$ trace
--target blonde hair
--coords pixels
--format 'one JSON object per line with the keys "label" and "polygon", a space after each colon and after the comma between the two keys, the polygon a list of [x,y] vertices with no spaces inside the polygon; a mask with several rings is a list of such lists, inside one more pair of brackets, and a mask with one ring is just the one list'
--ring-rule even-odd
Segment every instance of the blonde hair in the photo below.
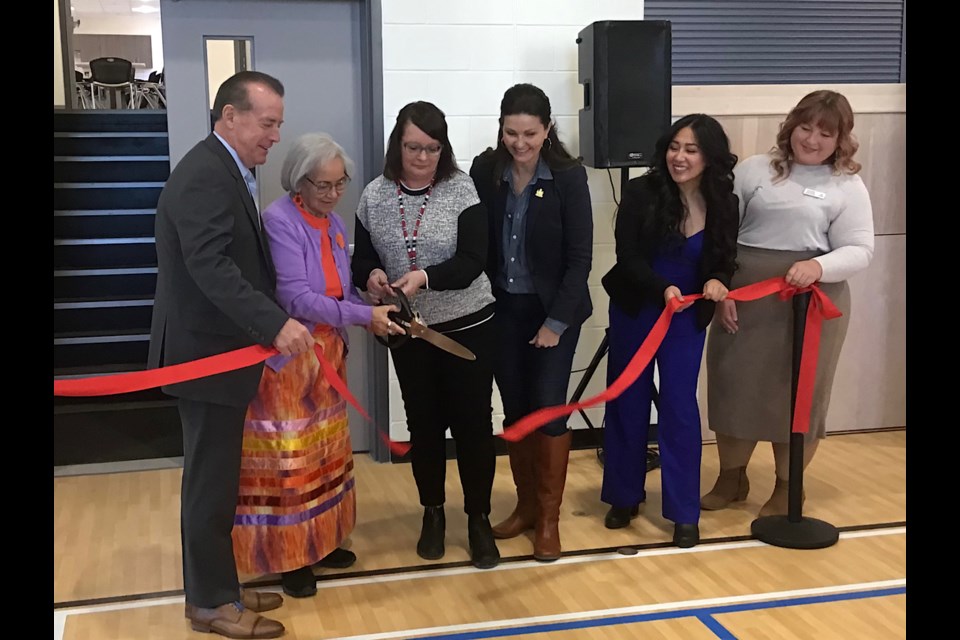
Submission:
{"label": "blonde hair", "polygon": [[826,164],[832,165],[835,174],[857,174],[863,166],[852,158],[859,148],[859,144],[853,135],[854,117],[852,109],[847,99],[840,93],[829,90],[819,90],[808,94],[792,109],[780,127],[776,140],[776,146],[769,152],[772,157],[771,165],[776,171],[775,182],[788,176],[793,163],[793,152],[790,140],[795,127],[805,124],[812,124],[835,133],[837,138],[837,148]]}

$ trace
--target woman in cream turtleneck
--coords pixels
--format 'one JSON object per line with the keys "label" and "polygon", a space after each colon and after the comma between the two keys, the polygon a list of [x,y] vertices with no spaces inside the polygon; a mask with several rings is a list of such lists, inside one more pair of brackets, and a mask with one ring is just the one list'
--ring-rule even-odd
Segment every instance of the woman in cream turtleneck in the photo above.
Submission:
{"label": "woman in cream turtleneck", "polygon": [[[858,172],[862,166],[853,159],[859,146],[852,134],[854,115],[847,99],[835,91],[821,90],[805,95],[782,123],[773,151],[748,158],[735,169],[735,189],[740,201],[738,268],[731,289],[779,276],[797,288],[817,283],[844,315],[823,325],[811,416],[804,448],[804,465],[808,465],[825,433],[825,422],[834,375],[849,321],[850,297],[847,279],[869,266],[875,246],[870,198]],[[776,467],[776,484],[772,495],[759,511],[761,516],[786,515],[792,384],[792,306],[773,296],[742,305],[729,300],[720,303],[710,331],[707,350],[709,426],[717,435],[721,472],[711,492],[701,498],[702,509],[718,510],[746,498],[750,487],[745,470],[758,441],[772,442]]]}

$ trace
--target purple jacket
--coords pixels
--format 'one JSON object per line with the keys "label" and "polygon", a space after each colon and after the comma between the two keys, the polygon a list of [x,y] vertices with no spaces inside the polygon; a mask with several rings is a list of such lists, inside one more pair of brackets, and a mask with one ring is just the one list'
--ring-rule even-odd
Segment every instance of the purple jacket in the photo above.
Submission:
{"label": "purple jacket", "polygon": [[[370,325],[373,308],[360,297],[351,280],[350,259],[345,227],[341,218],[334,212],[329,213],[329,235],[336,265],[344,295],[344,300],[338,300],[325,294],[326,286],[321,260],[321,231],[309,225],[288,195],[284,195],[269,205],[262,213],[262,219],[277,275],[276,294],[278,302],[292,316],[312,331],[317,324],[325,324],[336,328],[347,344],[346,327],[352,325]],[[267,360],[266,364],[277,372],[289,360],[288,356],[277,355]]]}

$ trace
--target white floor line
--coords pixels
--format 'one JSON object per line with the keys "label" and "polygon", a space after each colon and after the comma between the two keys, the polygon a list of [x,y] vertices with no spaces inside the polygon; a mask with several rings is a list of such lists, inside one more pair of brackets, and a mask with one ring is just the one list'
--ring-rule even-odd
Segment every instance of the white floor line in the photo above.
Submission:
{"label": "white floor line", "polygon": [[845,532],[841,533],[840,538],[843,539],[851,539],[865,537],[871,537],[879,532],[884,532],[884,534],[897,535],[906,533],[906,526],[902,527],[855,531]]}
{"label": "white floor line", "polygon": [[[560,558],[548,565],[534,560],[504,564],[486,571],[505,571],[605,561],[618,561],[657,556],[691,553],[702,553],[768,546],[761,541],[749,540],[706,544],[687,549],[672,547],[644,550],[632,555],[609,553]],[[54,610],[54,640],[61,640],[67,616],[184,603],[184,596],[166,597]],[[355,578],[346,578],[317,582],[318,589],[325,589],[408,580],[416,580],[468,574],[478,574],[478,570],[472,567],[455,568]],[[520,619],[494,622],[483,626],[470,626],[463,629],[493,628],[534,622],[586,618],[647,611],[648,609],[627,608],[623,610],[615,610],[569,614],[557,617]],[[889,528],[840,533],[840,540],[847,539],[906,534],[906,527]],[[352,640],[374,640],[378,638],[397,638],[413,635],[446,632],[447,627],[430,629],[348,637]],[[705,600],[650,606],[663,607],[667,609],[708,605],[695,602],[713,603]],[[785,595],[757,594],[738,598],[769,599],[775,597],[790,597]],[[828,587],[817,593],[827,593],[830,589],[842,591],[856,589],[856,584],[837,587]],[[720,599],[716,603],[735,603],[735,599]],[[280,592],[280,587],[269,587],[261,590]],[[894,582],[906,584],[904,580]],[[462,629],[450,627],[454,631]]]}
{"label": "white floor line", "polygon": [[508,619],[487,622],[437,627],[428,627],[409,630],[335,637],[327,640],[388,640],[438,634],[459,633],[500,628],[522,627],[539,624],[592,619],[667,611],[759,602],[791,598],[880,589],[906,585],[906,579],[890,580],[797,590],[751,594],[718,598],[691,600],[561,614]]}
{"label": "white floor line", "polygon": [[62,640],[67,618],[72,615],[80,615],[128,609],[134,609],[146,607],[167,605],[172,604],[184,604],[184,595],[167,597],[101,605],[85,606],[54,611],[54,640]]}
{"label": "white floor line", "polygon": [[[546,565],[535,560],[506,563],[484,571],[509,571],[567,564],[591,563],[601,561],[619,561],[639,558],[694,553],[706,553],[725,550],[769,546],[757,540],[709,543],[686,549],[671,547],[643,550],[633,555],[626,555],[615,552],[577,556],[563,557]],[[380,584],[398,581],[451,576],[476,573],[476,569],[472,567],[458,567],[446,569],[421,571],[414,572],[324,581],[317,582],[318,589],[325,589],[368,584]],[[840,539],[906,534],[906,527],[840,533]]]}
{"label": "white floor line", "polygon": [[68,614],[62,611],[54,611],[54,640],[62,640],[64,632],[66,620]]}

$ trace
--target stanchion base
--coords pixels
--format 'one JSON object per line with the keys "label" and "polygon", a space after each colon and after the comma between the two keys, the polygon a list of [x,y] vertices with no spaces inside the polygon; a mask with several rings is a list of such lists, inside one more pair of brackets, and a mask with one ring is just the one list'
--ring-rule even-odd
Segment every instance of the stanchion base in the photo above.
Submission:
{"label": "stanchion base", "polygon": [[797,522],[791,522],[787,516],[766,516],[754,520],[751,526],[752,535],[759,540],[768,544],[779,547],[799,549],[816,549],[828,547],[837,543],[839,538],[839,530],[831,524],[814,518],[803,517]]}

